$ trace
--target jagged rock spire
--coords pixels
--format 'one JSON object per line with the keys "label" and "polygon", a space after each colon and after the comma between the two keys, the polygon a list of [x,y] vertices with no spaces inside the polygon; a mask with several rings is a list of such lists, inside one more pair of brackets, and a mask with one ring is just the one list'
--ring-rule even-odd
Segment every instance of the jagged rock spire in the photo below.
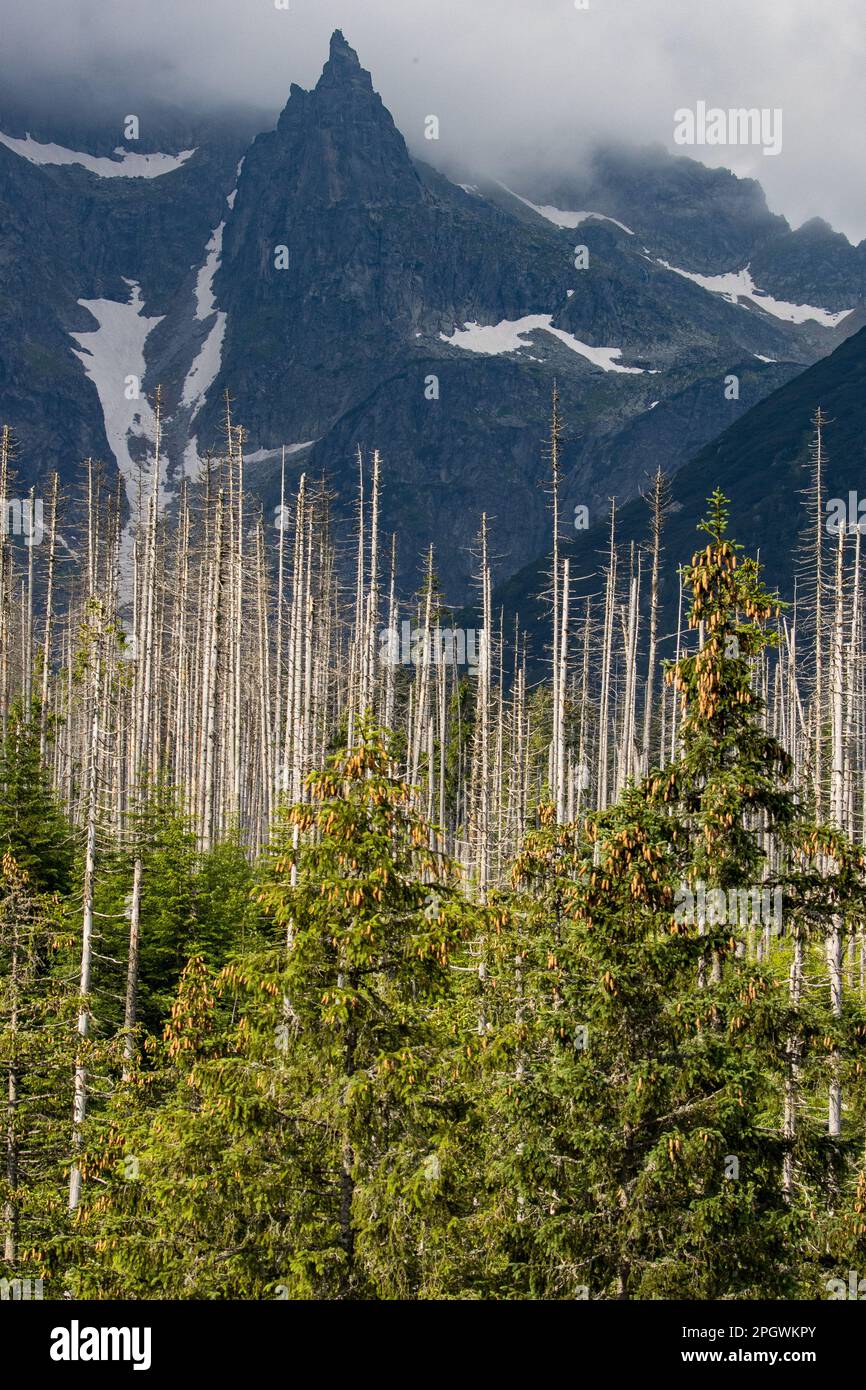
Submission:
{"label": "jagged rock spire", "polygon": [[334,31],[331,38],[329,59],[325,65],[319,85],[327,84],[358,75],[370,80],[370,74],[361,66],[357,52],[348,43],[340,29]]}

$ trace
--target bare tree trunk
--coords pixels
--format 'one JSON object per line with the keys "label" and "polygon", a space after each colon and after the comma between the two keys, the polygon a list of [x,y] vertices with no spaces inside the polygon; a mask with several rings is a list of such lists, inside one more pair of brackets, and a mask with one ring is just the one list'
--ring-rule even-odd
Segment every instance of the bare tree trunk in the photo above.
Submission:
{"label": "bare tree trunk", "polygon": [[569,562],[567,558],[563,563],[561,609],[561,631],[558,646],[559,669],[556,675],[555,739],[554,743],[556,760],[554,792],[558,824],[564,824],[566,817],[565,754],[565,719],[569,606]]}
{"label": "bare tree trunk", "polygon": [[559,686],[560,672],[559,644],[560,638],[559,579],[559,451],[561,432],[558,408],[558,390],[554,382],[552,398],[551,430],[549,444],[549,454],[551,466],[551,489],[553,520],[552,551],[552,682],[553,716],[552,744],[549,757],[551,794],[556,805],[559,801],[559,789],[558,782],[562,760],[562,752],[559,741],[561,732],[558,717],[561,699]]}
{"label": "bare tree trunk", "polygon": [[216,748],[218,732],[216,723],[217,665],[221,621],[223,506],[223,493],[221,489],[217,498],[214,525],[214,551],[207,618],[208,634],[205,651],[205,668],[203,684],[202,739],[204,758],[200,828],[202,848],[206,851],[212,847],[214,831]]}
{"label": "bare tree trunk", "polygon": [[50,666],[51,668],[51,651],[56,543],[56,534],[59,488],[59,475],[55,472],[52,479],[52,491],[49,515],[49,546],[46,588],[44,630],[41,681],[40,710],[40,753],[43,764],[46,756]]}
{"label": "bare tree trunk", "polygon": [[[80,1041],[74,1076],[73,1130],[73,1150],[77,1153],[82,1147],[87,1105],[87,1076],[83,1053],[89,1033],[90,1015],[89,997],[91,986],[97,811],[97,763],[100,728],[102,659],[101,648],[102,632],[97,635],[97,652],[94,671],[87,796],[87,824],[83,891],[82,936],[79,987],[80,1003],[77,1030]],[[71,1170],[69,1189],[69,1209],[74,1212],[80,1200],[82,1179],[81,1169],[76,1157]]]}
{"label": "bare tree trunk", "polygon": [[652,513],[651,526],[652,548],[652,563],[650,587],[650,619],[646,683],[645,682],[641,770],[645,775],[652,764],[652,751],[651,747],[655,672],[657,661],[657,638],[659,607],[659,575],[663,518],[666,499],[666,484],[662,469],[658,468],[654,478],[650,498]]}
{"label": "bare tree trunk", "polygon": [[823,427],[827,420],[819,408],[813,417],[814,433],[811,458],[813,519],[815,544],[813,560],[815,591],[815,648],[814,767],[816,814],[820,821],[823,810],[823,737],[822,724],[824,708],[823,635],[823,596],[825,583],[823,555],[825,518],[823,501],[824,475]]}
{"label": "bare tree trunk", "polygon": [[[797,1113],[799,1094],[799,1071],[802,1042],[798,1032],[788,1036],[786,1044],[786,1072],[784,1097],[783,1138],[785,1145],[783,1161],[782,1188],[787,1201],[792,1200],[794,1183],[794,1162],[793,1147],[797,1130]],[[789,1000],[792,1011],[798,1010],[801,998],[803,971],[803,938],[798,924],[793,930],[793,952],[789,976]]]}
{"label": "bare tree trunk", "polygon": [[140,951],[140,923],[142,888],[143,864],[141,857],[137,856],[134,861],[132,890],[130,900],[128,954],[124,1017],[124,1080],[128,1079],[134,1054],[134,1035],[137,1013],[137,997]]}
{"label": "bare tree trunk", "polygon": [[482,624],[477,682],[475,733],[473,756],[473,790],[472,799],[476,831],[476,847],[475,864],[479,893],[482,901],[486,901],[489,886],[490,854],[489,722],[491,686],[491,585],[488,554],[488,523],[486,513],[482,517],[481,540],[481,568]]}
{"label": "bare tree trunk", "polygon": [[597,803],[600,810],[606,809],[608,802],[609,754],[609,712],[617,563],[615,539],[616,507],[613,499],[611,503],[609,553],[606,581],[599,724],[598,790]]}
{"label": "bare tree trunk", "polygon": [[[834,591],[835,595],[834,616],[831,641],[831,770],[830,796],[831,819],[840,828],[844,822],[843,695],[843,634],[844,614],[843,570],[845,529],[840,526],[838,544]],[[831,1009],[834,1018],[841,1018],[843,982],[843,923],[841,915],[833,914],[827,949],[830,984]],[[828,1111],[828,1131],[831,1139],[841,1136],[842,1111],[841,1060],[835,1048],[830,1058],[831,1076]]]}
{"label": "bare tree trunk", "polygon": [[4,1261],[13,1266],[17,1258],[19,1214],[17,1198],[19,1150],[18,1135],[18,1076],[16,1058],[19,1017],[19,931],[18,906],[14,895],[9,907],[12,935],[12,943],[9,979],[10,995],[9,1032],[11,1041],[7,1071],[6,1161],[5,1172],[8,1195],[4,1203]]}

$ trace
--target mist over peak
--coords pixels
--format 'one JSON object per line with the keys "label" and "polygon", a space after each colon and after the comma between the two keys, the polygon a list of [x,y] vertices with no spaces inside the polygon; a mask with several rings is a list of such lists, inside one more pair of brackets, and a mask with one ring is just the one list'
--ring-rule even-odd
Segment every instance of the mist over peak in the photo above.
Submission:
{"label": "mist over peak", "polygon": [[[80,129],[117,128],[128,111],[143,114],[142,149],[172,112],[185,141],[196,124],[241,118],[252,132],[273,127],[294,83],[308,90],[351,71],[360,83],[368,72],[413,154],[440,168],[461,165],[513,184],[534,169],[571,176],[601,143],[659,144],[673,152],[674,111],[702,102],[718,108],[782,109],[785,140],[780,155],[768,160],[757,147],[697,146],[681,150],[697,160],[761,180],[772,210],[783,213],[794,227],[819,215],[857,242],[866,234],[866,183],[856,175],[866,102],[861,76],[865,20],[859,0],[836,0],[832,25],[813,0],[790,0],[783,8],[771,0],[732,0],[722,12],[684,0],[670,0],[660,9],[636,0],[606,0],[581,11],[561,0],[541,0],[529,9],[523,0],[444,0],[432,9],[422,0],[294,0],[290,9],[239,7],[234,0],[211,0],[205,11],[191,0],[155,0],[144,10],[86,0],[71,6],[50,0],[36,9],[24,0],[8,0],[4,6],[0,114],[14,108],[58,121],[62,113]],[[833,72],[833,101],[827,101],[827,72]],[[431,115],[438,119],[437,139],[429,138]]]}

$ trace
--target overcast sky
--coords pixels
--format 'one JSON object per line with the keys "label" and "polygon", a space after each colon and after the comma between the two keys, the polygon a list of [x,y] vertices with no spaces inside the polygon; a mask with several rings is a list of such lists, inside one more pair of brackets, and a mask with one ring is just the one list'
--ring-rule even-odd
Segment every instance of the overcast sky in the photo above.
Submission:
{"label": "overcast sky", "polygon": [[[691,148],[686,153],[761,179],[772,210],[783,212],[794,225],[820,214],[856,241],[866,237],[866,3],[862,0],[591,0],[583,11],[571,0],[290,0],[287,12],[269,0],[0,0],[0,73],[23,78],[38,92],[54,76],[104,90],[131,112],[144,80],[154,96],[195,107],[244,102],[274,113],[284,104],[290,81],[313,86],[326,56],[329,33],[339,26],[356,49],[413,150],[435,162],[456,158],[498,177],[542,159],[569,167],[597,138],[616,137],[673,145],[674,110],[704,101],[714,107],[782,108],[784,144],[778,157],[750,148]],[[424,117],[435,113],[441,122],[439,145],[423,140]]]}

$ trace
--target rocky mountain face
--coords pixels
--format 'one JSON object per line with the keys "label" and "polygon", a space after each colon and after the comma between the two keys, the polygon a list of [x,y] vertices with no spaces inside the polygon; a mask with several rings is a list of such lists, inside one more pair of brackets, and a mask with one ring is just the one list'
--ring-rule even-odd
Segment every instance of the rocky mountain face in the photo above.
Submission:
{"label": "rocky mountain face", "polygon": [[[108,420],[114,404],[125,401],[127,376],[141,375],[141,396],[152,387],[153,337],[139,371],[126,334],[104,343],[111,374],[101,397],[79,358],[76,334],[89,334],[98,324],[88,303],[129,303],[132,282],[140,287],[144,315],[153,320],[169,315],[190,295],[197,262],[225,199],[239,155],[226,146],[201,148],[192,160],[157,177],[107,177],[76,163],[35,162],[18,151],[24,147],[42,159],[45,143],[10,137],[16,145],[0,142],[0,418],[11,425],[17,441],[19,477],[28,484],[41,482],[55,468],[65,480],[76,476],[81,460],[89,456],[105,461],[109,469],[121,465],[109,437]],[[110,156],[97,156],[97,162],[112,163]]]}
{"label": "rocky mountain face", "polygon": [[515,190],[482,179],[460,185],[412,156],[355,52],[338,32],[320,80],[312,92],[293,86],[275,129],[249,142],[241,129],[183,130],[169,154],[93,139],[74,162],[18,123],[0,133],[0,414],[18,436],[18,472],[29,484],[55,466],[68,478],[87,454],[119,467],[130,497],[152,450],[152,394],[161,385],[166,493],[222,440],[226,391],[246,435],[249,479],[268,510],[277,504],[282,446],[293,478],[302,470],[327,475],[348,534],[359,447],[381,449],[384,461],[383,524],[399,534],[400,584],[415,587],[419,556],[433,543],[440,580],[453,603],[470,593],[473,542],[483,510],[491,519],[500,578],[513,574],[545,550],[548,526],[544,445],[554,380],[562,398],[564,508],[587,507],[591,522],[603,517],[609,495],[631,498],[658,464],[673,473],[766,396],[833,350],[864,321],[866,253],[817,220],[796,231],[769,212],[758,184],[662,151],[599,150],[589,171]]}
{"label": "rocky mountain face", "polygon": [[689,157],[672,155],[660,147],[638,150],[617,148],[597,150],[589,170],[574,178],[538,179],[531,194],[536,203],[568,207],[601,208],[627,224],[661,259],[710,277],[748,266],[757,285],[776,298],[838,310],[852,308],[852,290],[859,302],[866,294],[866,241],[856,247],[818,217],[793,231],[784,217],[769,212],[763,191],[755,180],[739,178],[727,170],[709,168]]}

